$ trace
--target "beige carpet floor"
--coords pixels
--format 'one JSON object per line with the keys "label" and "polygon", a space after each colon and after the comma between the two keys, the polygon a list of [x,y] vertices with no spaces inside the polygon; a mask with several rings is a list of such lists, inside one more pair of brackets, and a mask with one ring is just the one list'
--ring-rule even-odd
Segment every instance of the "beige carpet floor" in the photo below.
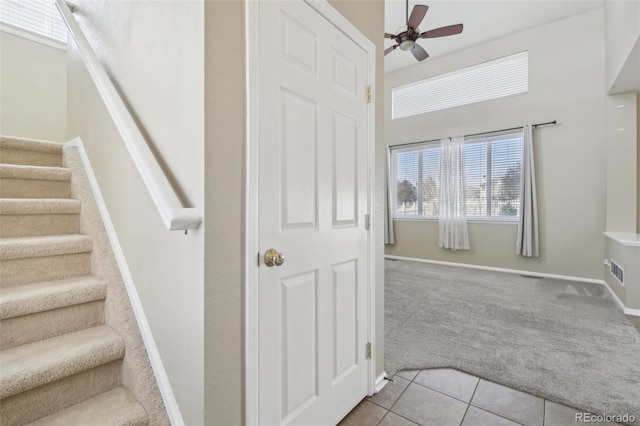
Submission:
{"label": "beige carpet floor", "polygon": [[405,261],[385,260],[385,369],[390,376],[399,370],[450,367],[563,404],[599,414],[633,414],[636,418],[635,424],[640,424],[640,333],[628,320],[602,285],[549,279],[528,278],[517,275]]}

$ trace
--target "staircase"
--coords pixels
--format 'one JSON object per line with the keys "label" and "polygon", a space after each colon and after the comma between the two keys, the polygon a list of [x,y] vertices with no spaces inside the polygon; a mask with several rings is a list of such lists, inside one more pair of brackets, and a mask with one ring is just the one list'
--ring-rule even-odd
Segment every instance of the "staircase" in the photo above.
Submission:
{"label": "staircase", "polygon": [[72,170],[63,166],[63,144],[0,136],[0,425],[146,425],[166,422],[151,421],[147,409],[123,384],[123,361],[125,354],[126,338],[105,323],[105,301],[110,291],[109,283],[92,274],[92,253],[94,249],[94,237],[80,234],[81,202],[71,198]]}

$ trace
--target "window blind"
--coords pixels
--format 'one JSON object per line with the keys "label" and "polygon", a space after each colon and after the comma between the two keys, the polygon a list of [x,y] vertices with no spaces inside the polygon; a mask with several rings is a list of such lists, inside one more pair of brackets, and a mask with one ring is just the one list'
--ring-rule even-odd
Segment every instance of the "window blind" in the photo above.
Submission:
{"label": "window blind", "polygon": [[514,95],[528,93],[528,53],[527,51],[501,58],[401,86],[392,89],[392,119],[400,118],[479,102]]}
{"label": "window blind", "polygon": [[[468,218],[479,220],[517,220],[520,209],[520,176],[522,156],[522,132],[503,132],[488,136],[465,139],[465,144],[463,149],[464,161],[465,213]],[[438,218],[439,205],[441,148],[439,142],[428,142],[408,147],[391,148],[392,163],[392,196],[394,217]]]}
{"label": "window blind", "polygon": [[54,0],[0,0],[0,21],[43,36],[66,43],[67,41],[67,29],[53,1]]}
{"label": "window blind", "polygon": [[465,139],[464,156],[465,209],[468,218],[477,218],[515,220],[519,214],[520,202],[520,176],[522,156],[522,133],[512,133],[489,137]]}

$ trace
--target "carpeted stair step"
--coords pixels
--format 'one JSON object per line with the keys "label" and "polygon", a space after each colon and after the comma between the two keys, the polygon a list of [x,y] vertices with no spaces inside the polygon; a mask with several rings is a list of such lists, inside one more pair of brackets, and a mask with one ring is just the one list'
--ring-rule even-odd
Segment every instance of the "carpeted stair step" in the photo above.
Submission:
{"label": "carpeted stair step", "polygon": [[71,235],[6,238],[0,239],[0,279],[0,287],[8,287],[30,283],[60,279],[75,276],[89,275],[91,270],[91,261],[90,254],[92,250],[92,238],[86,235],[72,234]]}
{"label": "carpeted stair step", "polygon": [[52,235],[77,233],[79,229],[79,215],[81,206],[79,200],[69,199],[45,199],[0,198],[0,237],[5,238]]}
{"label": "carpeted stair step", "polygon": [[6,136],[0,136],[0,163],[9,164],[16,164],[46,166],[60,167],[62,164],[62,149],[64,144],[60,143]]}
{"label": "carpeted stair step", "polygon": [[0,358],[2,365],[0,372],[0,416],[4,425],[13,425],[24,424],[52,414],[114,388],[120,385],[122,359],[125,351],[123,339],[109,327],[103,325],[0,351]]}
{"label": "carpeted stair step", "polygon": [[2,369],[0,369],[0,400],[29,390],[122,358],[124,354],[124,343],[122,338],[108,326],[99,326],[29,344],[0,351],[0,359],[2,359]]}
{"label": "carpeted stair step", "polygon": [[105,393],[29,424],[29,426],[46,426],[91,425],[110,425],[145,426],[149,424],[149,420],[146,411],[129,391],[122,387],[119,387]]}
{"label": "carpeted stair step", "polygon": [[0,288],[0,327],[2,334],[0,345],[1,350],[96,326],[103,323],[104,300],[106,296],[107,285],[95,276],[84,276],[49,282],[43,282],[11,287]]}
{"label": "carpeted stair step", "polygon": [[70,194],[70,186],[71,172],[68,168],[41,166],[0,164],[0,197],[5,198],[69,198]]}

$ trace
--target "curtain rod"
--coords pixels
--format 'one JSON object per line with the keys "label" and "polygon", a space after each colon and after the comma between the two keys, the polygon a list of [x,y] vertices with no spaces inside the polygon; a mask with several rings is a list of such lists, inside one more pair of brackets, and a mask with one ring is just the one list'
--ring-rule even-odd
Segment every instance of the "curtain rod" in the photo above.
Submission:
{"label": "curtain rod", "polygon": [[[524,126],[516,127],[498,130],[476,133],[463,136],[467,137],[471,137],[484,135],[488,134],[497,133],[514,130],[522,129]],[[393,145],[389,145],[388,148],[393,148],[413,145],[440,141],[442,139],[432,139],[432,140],[412,142],[400,144]],[[553,121],[534,124],[531,126],[535,128],[541,126],[549,125],[553,125],[557,124],[557,120],[553,120]]]}

